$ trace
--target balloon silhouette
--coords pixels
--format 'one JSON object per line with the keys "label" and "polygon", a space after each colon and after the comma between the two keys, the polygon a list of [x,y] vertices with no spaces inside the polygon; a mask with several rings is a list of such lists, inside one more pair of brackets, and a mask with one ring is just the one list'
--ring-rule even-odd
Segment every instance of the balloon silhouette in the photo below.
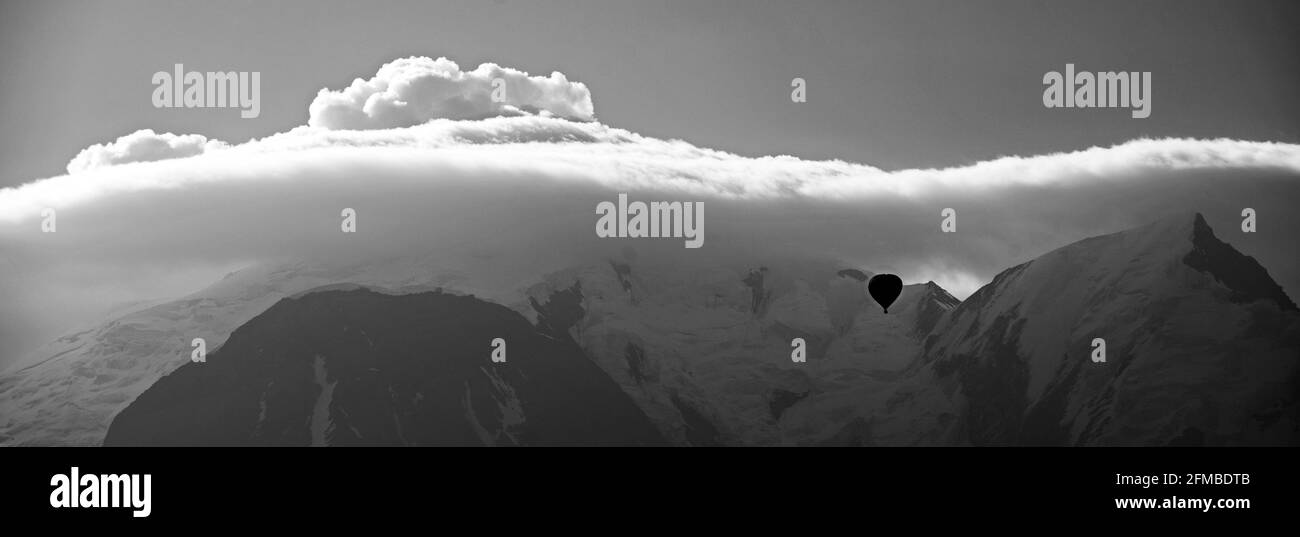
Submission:
{"label": "balloon silhouette", "polygon": [[888,307],[897,299],[901,292],[903,285],[902,281],[898,276],[891,274],[878,274],[871,277],[867,285],[870,295],[884,308],[884,313],[888,314]]}

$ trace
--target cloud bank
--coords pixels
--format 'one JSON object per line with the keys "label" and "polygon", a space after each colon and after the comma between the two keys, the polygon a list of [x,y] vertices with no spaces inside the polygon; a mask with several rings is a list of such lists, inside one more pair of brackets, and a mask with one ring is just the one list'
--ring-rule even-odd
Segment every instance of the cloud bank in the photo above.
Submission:
{"label": "cloud bank", "polygon": [[[428,273],[454,279],[493,278],[498,285],[525,286],[550,271],[635,250],[639,259],[678,263],[764,263],[776,257],[825,258],[868,271],[897,273],[908,283],[934,280],[962,299],[1000,271],[1082,238],[1134,227],[1171,214],[1200,210],[1223,239],[1258,259],[1293,296],[1300,287],[1300,262],[1292,244],[1300,220],[1291,204],[1300,197],[1300,145],[1232,140],[1159,139],[1046,155],[1002,158],[963,167],[890,171],[843,161],[810,161],[788,156],[749,158],[673,140],[651,138],[599,123],[528,114],[475,120],[433,119],[411,127],[340,129],[317,123],[216,151],[201,137],[180,146],[205,148],[186,158],[121,160],[119,165],[79,167],[77,172],[0,191],[0,365],[80,323],[102,320],[109,308],[141,300],[176,298],[207,286],[230,271],[251,265],[306,259],[319,268],[402,258],[428,259]],[[597,239],[595,206],[622,193],[634,200],[705,202],[705,247],[687,250],[678,239]],[[1239,233],[1241,208],[1257,209],[1259,233]],[[359,233],[340,233],[340,210],[355,209]],[[940,232],[941,211],[950,207],[957,211],[958,232]],[[57,210],[58,232],[41,233],[42,209]],[[148,155],[119,140],[100,151]],[[174,135],[138,134],[147,139]]]}
{"label": "cloud bank", "polygon": [[[370,80],[355,79],[349,87],[338,91],[321,89],[309,107],[309,125],[337,130],[385,129],[412,126],[436,119],[457,120],[532,114],[586,121],[594,119],[591,95],[585,84],[569,81],[562,73],[554,72],[548,77],[532,76],[524,72],[490,63],[482,64],[472,71],[462,71],[456,63],[445,58],[411,57],[396,60],[384,65]],[[499,102],[493,98],[495,79],[504,81]]]}
{"label": "cloud bank", "polygon": [[150,129],[143,129],[123,136],[112,142],[93,145],[83,150],[68,163],[67,170],[70,174],[82,172],[97,168],[127,163],[154,161],[193,156],[212,150],[227,147],[226,143],[219,140],[210,140],[203,135],[195,134],[178,135],[170,133],[156,133]]}

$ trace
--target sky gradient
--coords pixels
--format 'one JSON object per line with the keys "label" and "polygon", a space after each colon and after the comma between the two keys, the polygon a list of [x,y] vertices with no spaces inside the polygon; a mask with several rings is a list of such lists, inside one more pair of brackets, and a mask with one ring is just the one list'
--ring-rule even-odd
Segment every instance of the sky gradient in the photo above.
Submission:
{"label": "sky gradient", "polygon": [[[1293,61],[1300,46],[1300,4],[1282,1],[996,2],[655,2],[581,1],[314,2],[57,1],[0,3],[0,188],[58,174],[81,149],[141,129],[200,134],[234,143],[274,134],[305,123],[308,104],[319,89],[344,87],[355,77],[369,77],[386,61],[409,55],[446,56],[468,70],[487,60],[542,76],[556,70],[591,87],[598,121],[640,133],[752,156],[789,154],[809,159],[842,159],[890,169],[958,166],[1004,155],[1028,155],[1112,145],[1138,137],[1215,137],[1295,143],[1300,140],[1300,74]],[[1152,71],[1153,116],[1138,121],[1122,110],[1048,110],[1041,105],[1043,72],[1062,69],[1067,61],[1087,70]],[[198,71],[261,71],[262,116],[245,120],[229,109],[154,109],[150,76],[177,63]],[[807,79],[808,103],[790,103],[790,79]]]}

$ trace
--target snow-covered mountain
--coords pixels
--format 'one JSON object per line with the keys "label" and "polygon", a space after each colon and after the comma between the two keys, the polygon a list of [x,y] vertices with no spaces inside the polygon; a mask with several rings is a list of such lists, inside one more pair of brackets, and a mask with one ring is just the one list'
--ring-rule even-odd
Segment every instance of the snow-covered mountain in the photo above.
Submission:
{"label": "snow-covered mountain", "polygon": [[[906,286],[888,316],[866,295],[867,272],[814,261],[776,262],[758,267],[714,267],[702,272],[649,262],[629,263],[615,262],[552,274],[529,294],[544,294],[581,282],[584,314],[573,330],[575,338],[590,355],[645,410],[671,440],[690,445],[739,444],[795,444],[822,441],[827,431],[838,431],[865,410],[860,394],[888,381],[920,353],[920,344],[936,320],[959,302],[933,283]],[[807,362],[795,364],[791,357],[791,340],[802,337],[807,346]]]}
{"label": "snow-covered mountain", "polygon": [[[190,360],[190,339],[205,336],[210,350],[220,348],[230,333],[279,301],[324,286],[350,282],[404,293],[437,290],[473,296],[509,307],[536,324],[537,306],[557,291],[582,286],[582,316],[569,331],[590,357],[649,414],[667,437],[680,444],[761,443],[802,440],[821,428],[800,430],[781,419],[794,408],[816,403],[857,385],[854,380],[899,369],[919,353],[921,338],[942,312],[958,302],[933,283],[908,286],[888,316],[868,300],[865,290],[867,273],[832,262],[774,260],[767,266],[686,266],[648,256],[641,260],[601,259],[563,269],[498,262],[492,257],[429,254],[363,263],[349,267],[326,267],[304,262],[242,270],[189,297],[131,313],[56,341],[29,365],[0,376],[0,433],[8,444],[100,444],[114,416],[157,380]],[[790,358],[790,340],[802,336],[808,344],[808,363],[794,364]]]}
{"label": "snow-covered mountain", "polygon": [[[1217,238],[1200,214],[1190,214],[1127,231],[1080,241],[1003,272],[950,313],[932,333],[909,381],[900,386],[876,426],[896,442],[918,439],[918,428],[928,428],[927,439],[936,443],[1110,445],[1208,445],[1237,444],[1294,445],[1300,437],[1297,398],[1300,393],[1300,313],[1262,266]],[[1093,362],[1094,338],[1105,340],[1105,363]]]}
{"label": "snow-covered mountain", "polygon": [[190,361],[192,339],[204,338],[209,352],[218,349],[232,332],[282,299],[321,286],[350,282],[406,291],[432,290],[443,285],[501,303],[526,303],[519,287],[508,283],[521,276],[488,263],[467,267],[444,260],[475,260],[473,256],[430,257],[419,255],[342,267],[321,265],[303,261],[249,268],[232,273],[210,286],[181,299],[128,312],[97,325],[74,331],[39,349],[25,363],[0,373],[0,445],[100,445],[113,417],[160,377]]}
{"label": "snow-covered mountain", "polygon": [[[1004,272],[962,304],[934,283],[907,285],[887,315],[866,295],[867,271],[831,260],[769,259],[689,264],[655,255],[608,256],[567,263],[510,263],[489,255],[415,255],[332,268],[304,262],[243,270],[183,300],[139,310],[53,343],[35,363],[0,376],[0,440],[7,444],[100,443],[120,412],[114,443],[167,443],[140,426],[163,407],[194,408],[203,390],[174,388],[204,377],[196,372],[230,360],[227,382],[260,396],[273,393],[265,384],[279,378],[258,370],[255,356],[275,340],[275,359],[295,364],[285,381],[300,384],[290,407],[300,410],[280,432],[298,443],[404,443],[389,425],[416,418],[391,406],[350,406],[333,396],[319,409],[320,396],[361,356],[330,357],[321,341],[367,341],[382,349],[377,333],[398,342],[415,334],[375,329],[360,339],[338,321],[358,314],[344,311],[313,328],[319,342],[245,338],[235,347],[221,345],[239,326],[255,334],[269,309],[286,322],[305,323],[317,313],[297,305],[317,295],[333,296],[340,282],[382,288],[393,294],[423,293],[503,305],[538,333],[567,339],[654,424],[658,437],[679,445],[1141,444],[1198,443],[1295,444],[1300,313],[1261,266],[1217,239],[1200,216],[1186,215],[1128,231],[1079,241]],[[477,361],[452,376],[472,387],[429,412],[460,419],[471,413],[492,442],[514,437],[509,424],[528,423],[530,403],[498,405],[523,377],[494,382],[487,372],[526,367],[514,358],[503,368],[488,362],[486,342],[473,341],[468,354],[447,359]],[[185,437],[204,444],[249,441],[248,427],[266,427],[260,413],[208,417],[239,422],[222,436]],[[208,337],[209,363],[191,365],[160,383],[157,379],[188,362],[192,337]],[[544,315],[554,297],[569,294],[578,299],[561,314]],[[807,363],[791,361],[791,340],[807,342]],[[1106,340],[1106,363],[1090,360],[1093,338]],[[555,393],[557,382],[536,384],[537,393]],[[402,354],[391,371],[401,371],[414,356]],[[590,389],[561,390],[580,398]],[[249,395],[231,407],[248,409]],[[462,440],[428,435],[429,442]]]}

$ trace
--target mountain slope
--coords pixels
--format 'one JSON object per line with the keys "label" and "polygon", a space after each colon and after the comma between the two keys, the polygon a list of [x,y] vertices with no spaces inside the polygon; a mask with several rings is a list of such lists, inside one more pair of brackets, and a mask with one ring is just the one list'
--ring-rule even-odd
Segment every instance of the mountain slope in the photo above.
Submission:
{"label": "mountain slope", "polygon": [[300,261],[248,267],[186,297],[113,316],[96,325],[71,332],[38,350],[20,367],[0,372],[0,445],[100,445],[114,415],[157,380],[190,360],[192,338],[204,338],[210,352],[219,348],[233,331],[280,300],[320,286],[349,282],[413,293],[443,288],[510,305],[523,314],[530,310],[521,288],[536,279],[538,267],[499,262],[494,256],[453,252],[410,254],[399,258],[368,260],[347,267]]}
{"label": "mountain slope", "polygon": [[[667,436],[685,445],[734,445],[811,444],[824,441],[877,404],[872,395],[889,385],[901,370],[920,355],[922,340],[936,321],[959,302],[934,283],[907,285],[887,316],[865,291],[868,273],[830,261],[771,259],[761,266],[721,265],[702,268],[674,266],[647,259],[581,267],[552,274],[529,291],[544,294],[581,281],[586,314],[573,328],[574,337],[593,358],[653,419]],[[795,337],[807,344],[807,362],[794,364],[790,355]]]}
{"label": "mountain slope", "polygon": [[[1140,228],[1077,242],[1001,273],[952,312],[927,340],[923,359],[908,387],[899,390],[890,420],[901,437],[916,437],[915,423],[930,423],[934,442],[986,445],[1017,444],[1087,445],[1240,444],[1294,445],[1297,441],[1297,395],[1300,391],[1300,315],[1291,301],[1257,262],[1219,240],[1199,214],[1168,219]],[[1097,364],[1091,359],[1094,337],[1105,340],[1106,362]]]}
{"label": "mountain slope", "polygon": [[[510,309],[471,297],[437,293],[388,295],[362,289],[321,291],[283,300],[234,332],[226,344],[205,363],[187,363],[157,382],[114,418],[104,445],[442,445],[657,444],[664,440],[633,402],[564,334],[582,294],[575,288],[556,294],[538,309],[543,322],[536,327]],[[494,363],[489,359],[494,337],[506,340],[507,362]]]}

